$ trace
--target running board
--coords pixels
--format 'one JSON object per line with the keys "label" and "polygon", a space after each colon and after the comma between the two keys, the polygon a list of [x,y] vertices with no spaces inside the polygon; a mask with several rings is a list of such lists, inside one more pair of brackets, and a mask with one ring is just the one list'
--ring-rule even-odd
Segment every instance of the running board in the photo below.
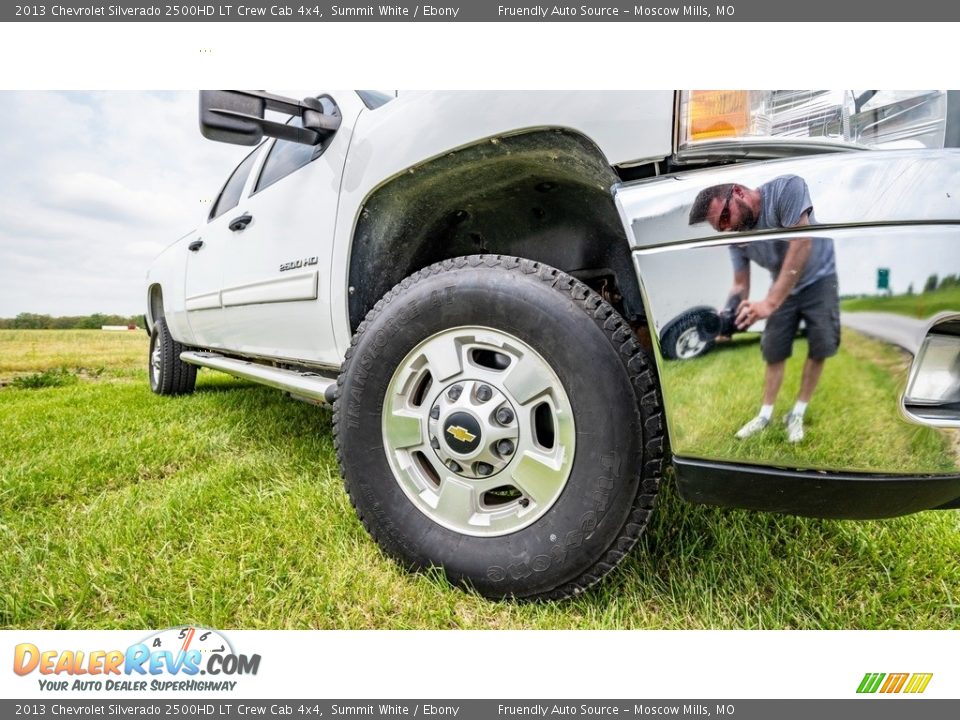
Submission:
{"label": "running board", "polygon": [[285,391],[296,397],[316,402],[332,405],[334,401],[337,379],[315,373],[285,369],[223,356],[215,353],[187,351],[180,354],[181,360],[190,364],[221,371],[242,379],[246,379]]}

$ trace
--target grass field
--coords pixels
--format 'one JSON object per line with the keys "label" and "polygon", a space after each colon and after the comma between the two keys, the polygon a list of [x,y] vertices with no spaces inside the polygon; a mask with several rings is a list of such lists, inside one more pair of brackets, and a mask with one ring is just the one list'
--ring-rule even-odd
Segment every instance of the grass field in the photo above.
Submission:
{"label": "grass field", "polygon": [[842,310],[850,312],[863,311],[895,313],[921,319],[928,318],[937,313],[944,311],[960,311],[960,287],[952,287],[920,294],[911,295],[875,296],[843,300],[841,304]]}
{"label": "grass field", "polygon": [[107,332],[92,330],[1,330],[0,335],[0,383],[22,374],[64,368],[75,371],[80,370],[80,374],[96,373],[106,369],[127,371],[140,368],[143,364],[148,340],[143,331]]}
{"label": "grass field", "polygon": [[[494,603],[447,586],[437,575],[408,575],[383,556],[359,524],[342,489],[334,461],[329,412],[286,399],[278,392],[203,371],[195,395],[173,399],[152,396],[145,376],[146,337],[88,333],[0,334],[0,378],[64,366],[107,368],[67,385],[24,390],[9,384],[0,391],[0,626],[7,628],[141,628],[196,623],[227,629],[244,628],[957,628],[960,624],[960,514],[936,511],[889,521],[859,522],[824,521],[691,506],[679,501],[668,482],[649,532],[628,561],[599,587],[572,601],[540,604]],[[20,359],[21,348],[32,348],[32,358]]]}
{"label": "grass field", "polygon": [[805,442],[793,445],[786,442],[786,431],[780,420],[790,410],[798,391],[807,341],[797,339],[774,414],[775,423],[764,432],[742,441],[734,436],[739,427],[756,414],[760,405],[764,368],[756,335],[743,335],[696,360],[666,363],[664,372],[673,391],[668,406],[672,446],[679,455],[747,461],[774,457],[781,466],[896,472],[937,472],[957,470],[957,459],[949,437],[939,430],[904,424],[891,400],[902,390],[897,383],[905,381],[907,361],[899,350],[844,328],[840,353],[827,361],[821,381],[805,416]]}

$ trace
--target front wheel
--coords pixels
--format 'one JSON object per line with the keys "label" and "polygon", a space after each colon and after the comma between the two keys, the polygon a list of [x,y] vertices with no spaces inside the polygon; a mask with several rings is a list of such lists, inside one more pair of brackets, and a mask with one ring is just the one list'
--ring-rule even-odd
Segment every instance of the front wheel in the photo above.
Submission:
{"label": "front wheel", "polygon": [[555,269],[510,257],[470,256],[431,266],[403,281],[375,306],[357,331],[340,375],[334,418],[338,455],[348,492],[365,526],[386,552],[412,568],[441,567],[452,581],[468,585],[491,597],[563,597],[584,590],[613,568],[634,544],[646,526],[658,488],[663,458],[663,422],[655,375],[627,323],[591,289]]}
{"label": "front wheel", "polygon": [[704,355],[714,347],[716,339],[722,328],[723,318],[712,308],[702,306],[688,310],[665,325],[660,334],[660,348],[665,359],[672,360],[687,360]]}

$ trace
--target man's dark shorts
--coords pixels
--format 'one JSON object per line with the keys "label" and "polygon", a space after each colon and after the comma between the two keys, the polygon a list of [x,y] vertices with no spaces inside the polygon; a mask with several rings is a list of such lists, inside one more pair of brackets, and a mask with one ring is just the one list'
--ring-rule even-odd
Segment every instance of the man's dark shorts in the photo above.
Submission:
{"label": "man's dark shorts", "polygon": [[815,359],[825,359],[836,354],[840,341],[840,325],[838,287],[838,280],[835,274],[818,280],[787,299],[782,306],[767,319],[761,342],[762,356],[767,363],[782,362],[791,356],[793,344],[802,318],[805,323],[809,348],[808,357]]}

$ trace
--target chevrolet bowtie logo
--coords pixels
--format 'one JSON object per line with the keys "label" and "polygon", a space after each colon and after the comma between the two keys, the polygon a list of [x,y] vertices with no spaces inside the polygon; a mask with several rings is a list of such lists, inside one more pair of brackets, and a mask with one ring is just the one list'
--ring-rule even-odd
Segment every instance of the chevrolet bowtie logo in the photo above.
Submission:
{"label": "chevrolet bowtie logo", "polygon": [[471,433],[466,429],[460,426],[453,425],[448,427],[446,431],[459,441],[468,443],[474,440],[477,436]]}

